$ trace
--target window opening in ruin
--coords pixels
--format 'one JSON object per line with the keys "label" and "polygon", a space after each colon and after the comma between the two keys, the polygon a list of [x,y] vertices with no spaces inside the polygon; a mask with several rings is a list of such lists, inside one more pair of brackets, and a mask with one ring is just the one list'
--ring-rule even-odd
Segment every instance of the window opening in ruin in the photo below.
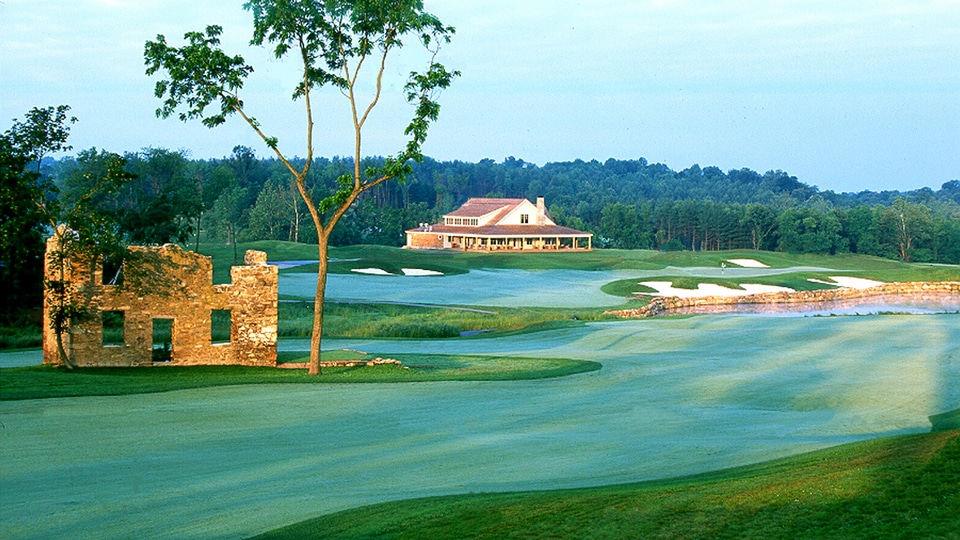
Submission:
{"label": "window opening in ruin", "polygon": [[102,335],[102,340],[103,346],[124,346],[124,311],[101,311]]}
{"label": "window opening in ruin", "polygon": [[116,259],[108,257],[103,259],[102,268],[102,285],[119,285],[123,284],[123,275],[122,271],[123,267],[122,262],[120,262]]}
{"label": "window opening in ruin", "polygon": [[232,314],[231,310],[211,310],[211,340],[212,344],[216,344],[231,343]]}
{"label": "window opening in ruin", "polygon": [[173,319],[167,318],[154,318],[152,321],[153,325],[152,336],[153,334],[152,344],[152,362],[159,363],[170,362],[172,357],[172,337]]}

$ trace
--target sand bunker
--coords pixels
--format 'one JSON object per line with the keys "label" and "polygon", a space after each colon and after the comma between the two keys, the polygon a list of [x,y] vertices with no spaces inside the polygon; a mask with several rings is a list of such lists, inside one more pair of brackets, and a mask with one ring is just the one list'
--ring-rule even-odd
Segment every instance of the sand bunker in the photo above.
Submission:
{"label": "sand bunker", "polygon": [[728,259],[727,262],[734,264],[741,267],[750,268],[769,268],[769,266],[763,263],[753,259]]}
{"label": "sand bunker", "polygon": [[[742,289],[733,289],[710,283],[700,283],[696,289],[686,289],[673,287],[670,281],[646,281],[639,284],[655,289],[657,293],[643,293],[652,296],[672,296],[682,298],[696,298],[708,296],[742,296],[773,292],[796,292],[791,288],[758,284],[740,284]],[[810,278],[809,281],[819,283],[838,286],[843,288],[864,289],[882,285],[882,282],[861,278],[842,276],[828,276],[832,282]],[[737,260],[745,261],[741,259],[735,259],[730,262]]]}
{"label": "sand bunker", "polygon": [[[442,276],[444,273],[429,270],[409,268],[402,268],[401,270],[404,276]],[[351,269],[352,272],[363,274],[388,276],[397,275],[378,268],[360,268],[358,269]]]}
{"label": "sand bunker", "polygon": [[363,274],[376,275],[394,275],[390,273],[378,268],[361,268],[357,269],[351,269],[352,272]]}
{"label": "sand bunker", "polygon": [[401,270],[405,276],[440,276],[445,275],[441,272],[421,269],[407,268],[402,268]]}
{"label": "sand bunker", "polygon": [[807,281],[818,283],[832,285],[836,285],[841,287],[859,289],[864,289],[882,285],[882,282],[861,278],[841,276],[829,276],[829,279],[833,281],[833,283],[827,281],[811,278]]}
{"label": "sand bunker", "polygon": [[648,293],[654,296],[672,296],[682,298],[692,298],[708,296],[741,296],[772,292],[794,292],[792,288],[758,284],[741,284],[742,289],[733,289],[714,284],[702,283],[695,289],[685,289],[672,287],[672,282],[664,281],[647,281],[639,284],[658,290],[656,293]]}

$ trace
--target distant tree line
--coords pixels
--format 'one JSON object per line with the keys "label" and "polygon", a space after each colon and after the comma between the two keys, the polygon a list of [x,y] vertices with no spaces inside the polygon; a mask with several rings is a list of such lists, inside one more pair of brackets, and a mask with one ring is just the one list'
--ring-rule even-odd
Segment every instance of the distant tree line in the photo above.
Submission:
{"label": "distant tree line", "polygon": [[[960,264],[960,180],[946,181],[939,190],[839,193],[819,190],[782,171],[723,170],[695,165],[679,172],[643,160],[572,161],[538,166],[518,159],[442,162],[426,158],[403,183],[385,183],[363,194],[338,223],[331,238],[332,245],[373,244],[400,246],[405,242],[404,231],[425,222],[434,223],[471,197],[545,197],[551,214],[557,223],[593,233],[597,247],[630,249],[689,250],[755,249],[803,253],[858,253],[908,261]],[[237,242],[272,239],[315,244],[318,235],[288,170],[279,160],[259,157],[249,147],[237,146],[230,155],[219,159],[191,159],[187,152],[150,148],[121,155],[93,148],[55,160],[47,155],[64,147],[65,134],[52,129],[69,127],[66,110],[49,108],[32,111],[39,116],[15,125],[0,136],[0,173],[4,178],[0,198],[0,270],[4,285],[0,322],[18,317],[22,308],[39,308],[44,238],[50,235],[51,211],[81,225],[92,215],[101,228],[128,244],[178,243],[196,250],[209,241],[233,246],[237,261]],[[315,158],[306,186],[321,196],[336,190],[338,180],[354,170],[352,158]],[[379,167],[383,159],[367,158],[360,167]],[[48,127],[31,136],[32,127]],[[105,184],[116,183],[116,189],[102,189]]]}
{"label": "distant tree line", "polygon": [[[950,180],[937,191],[930,190],[841,193],[819,190],[782,171],[723,170],[695,165],[679,172],[643,159],[550,163],[540,167],[511,157],[499,163],[486,159],[476,163],[424,159],[404,183],[386,183],[370,191],[346,213],[331,239],[333,245],[376,244],[399,246],[405,242],[404,231],[424,222],[433,222],[471,197],[545,197],[551,214],[558,223],[596,234],[596,246],[627,249],[692,250],[753,249],[805,253],[859,253],[916,262],[960,263],[960,180]],[[317,234],[285,167],[278,160],[259,158],[249,147],[237,146],[229,157],[206,160],[190,159],[185,152],[151,148],[124,154],[128,171],[137,177],[121,191],[98,200],[99,210],[114,215],[130,243],[177,243],[199,245],[200,240],[235,244],[239,241],[268,240],[315,242]],[[83,190],[114,155],[91,148],[68,158],[44,160],[41,172],[56,185],[66,200]],[[329,191],[343,175],[353,170],[352,158],[315,158],[309,182],[312,189]],[[381,165],[381,158],[368,158],[362,167]]]}

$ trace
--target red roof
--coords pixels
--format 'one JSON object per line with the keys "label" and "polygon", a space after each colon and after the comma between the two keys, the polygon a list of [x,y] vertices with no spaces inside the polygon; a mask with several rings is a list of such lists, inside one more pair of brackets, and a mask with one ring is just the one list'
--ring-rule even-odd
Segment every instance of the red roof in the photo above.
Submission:
{"label": "red roof", "polygon": [[482,237],[589,237],[593,234],[566,227],[555,225],[538,225],[534,224],[512,225],[498,225],[499,220],[519,205],[529,201],[521,198],[471,198],[459,208],[445,215],[445,217],[472,218],[478,218],[496,212],[495,216],[489,221],[490,225],[476,226],[454,225],[448,225],[443,222],[431,225],[428,230],[420,229],[412,229],[405,232],[412,233],[431,233],[461,236]]}
{"label": "red roof", "polygon": [[592,236],[592,234],[566,227],[555,225],[494,225],[475,227],[477,226],[452,226],[441,224],[431,225],[429,232],[418,229],[413,229],[405,231],[410,233],[427,232],[438,234],[465,236],[504,237],[532,237],[579,236],[583,237]]}
{"label": "red roof", "polygon": [[526,199],[502,198],[471,198],[464,203],[461,207],[445,215],[455,217],[481,217],[495,211],[502,209],[506,207],[508,211],[514,207],[526,201]]}

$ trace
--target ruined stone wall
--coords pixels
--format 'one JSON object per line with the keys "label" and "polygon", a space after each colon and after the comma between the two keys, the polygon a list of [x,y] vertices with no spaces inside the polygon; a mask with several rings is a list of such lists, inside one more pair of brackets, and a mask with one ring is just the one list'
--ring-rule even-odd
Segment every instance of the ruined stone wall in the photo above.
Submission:
{"label": "ruined stone wall", "polygon": [[843,300],[881,296],[906,296],[921,299],[926,295],[960,295],[960,282],[907,282],[905,283],[888,283],[864,289],[844,288],[811,291],[775,292],[741,296],[710,296],[686,298],[667,296],[653,298],[648,305],[634,309],[609,311],[605,313],[630,318],[643,318],[669,314],[692,308],[714,306],[731,306],[757,304],[774,304],[823,303]]}
{"label": "ruined stone wall", "polygon": [[[69,333],[64,336],[64,347],[75,365],[82,366],[134,366],[153,365],[153,325],[157,319],[172,320],[169,365],[226,365],[275,366],[278,316],[278,268],[267,264],[265,252],[250,251],[246,252],[245,265],[231,268],[231,284],[214,285],[211,258],[169,244],[158,248],[131,247],[133,258],[125,264],[141,265],[124,272],[125,280],[122,286],[100,284],[102,279],[100,268],[90,275],[74,271],[69,278],[86,289],[86,314],[72,322]],[[123,312],[123,344],[104,345],[102,316],[107,311]],[[212,341],[212,310],[230,311],[230,342],[216,343]],[[49,324],[49,313],[44,328],[44,363],[60,363],[55,338]],[[56,246],[48,241],[48,252]]]}

